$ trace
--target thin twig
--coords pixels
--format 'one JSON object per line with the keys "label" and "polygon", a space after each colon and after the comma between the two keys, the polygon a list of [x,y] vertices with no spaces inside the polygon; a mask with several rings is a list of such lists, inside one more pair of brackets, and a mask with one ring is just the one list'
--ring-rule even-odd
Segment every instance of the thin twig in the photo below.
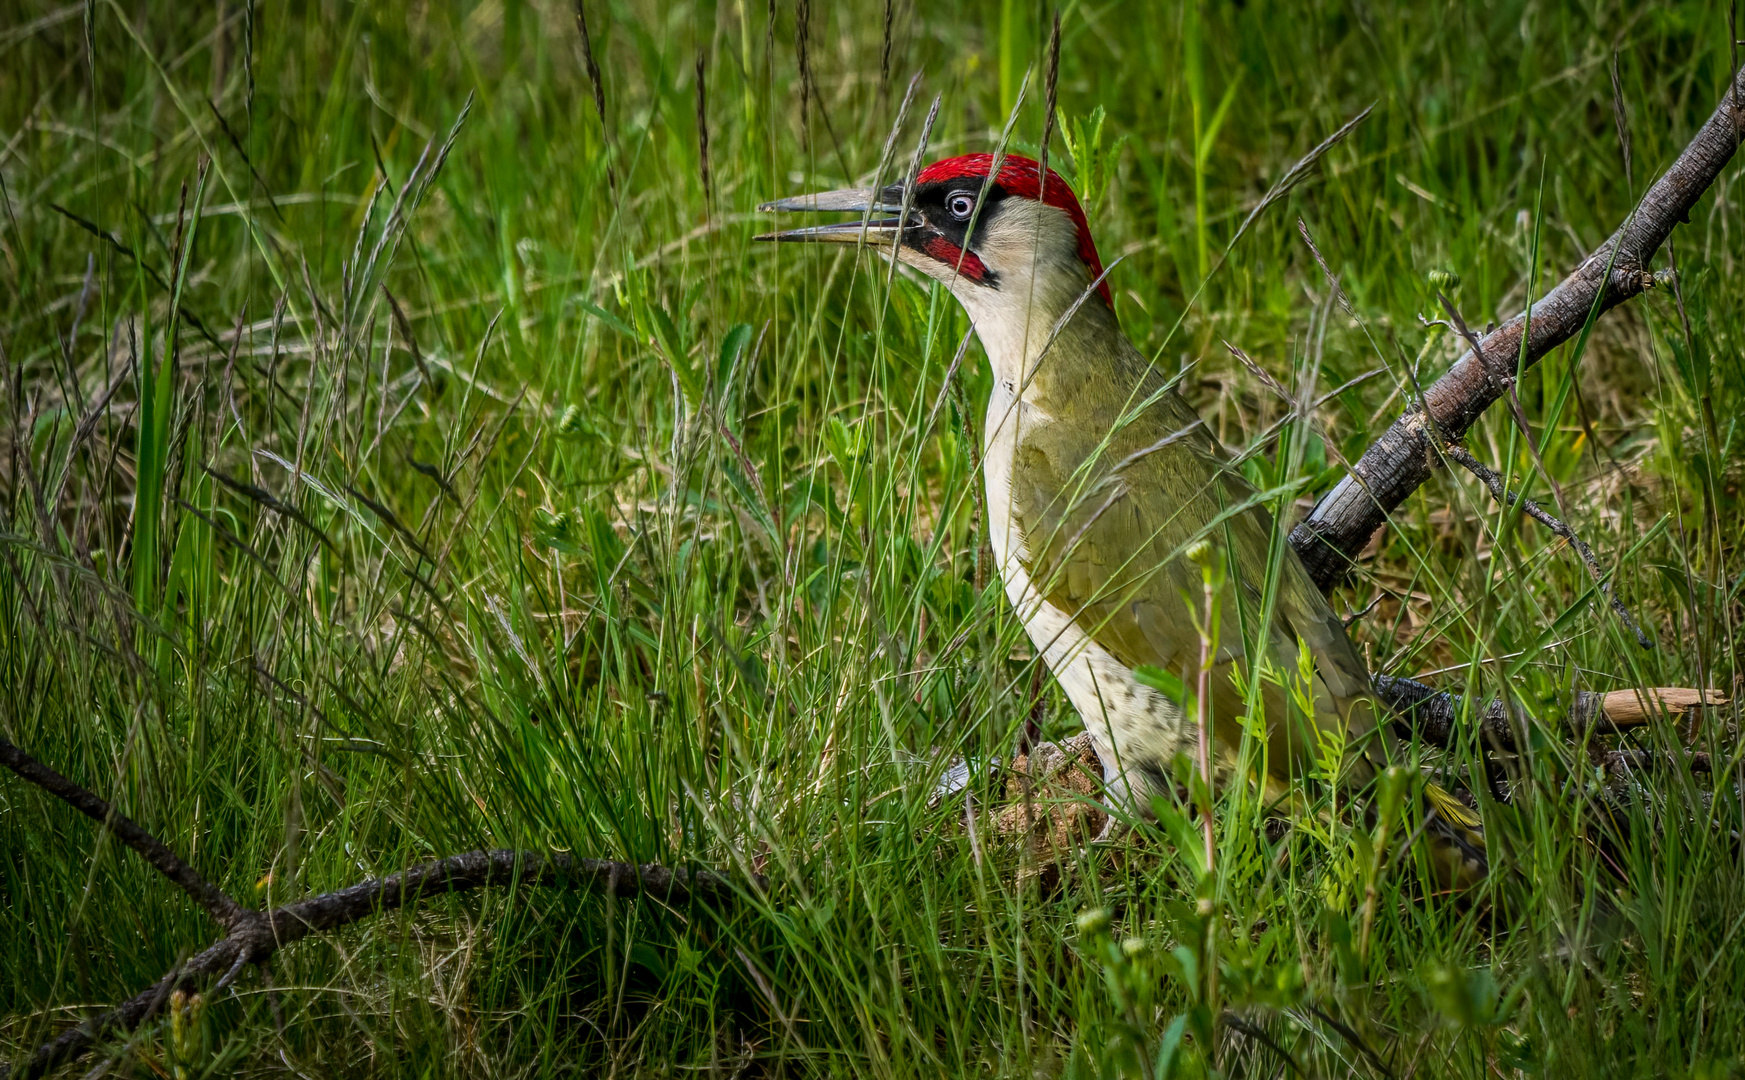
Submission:
{"label": "thin twig", "polygon": [[[1544,465],[1538,441],[1526,416],[1518,395],[1517,380],[1512,369],[1505,371],[1494,370],[1501,365],[1487,359],[1487,368],[1501,387],[1507,400],[1510,414],[1525,440],[1536,468],[1551,490],[1560,514],[1567,519],[1571,515],[1560,486]],[[1438,290],[1438,298],[1448,313],[1458,334],[1470,343],[1478,356],[1485,356],[1483,346],[1478,336],[1469,329],[1457,309],[1444,292]]]}
{"label": "thin twig", "polygon": [[1599,589],[1606,595],[1613,610],[1630,630],[1642,648],[1651,648],[1652,644],[1613,589],[1591,548],[1563,521],[1547,512],[1533,500],[1508,490],[1496,473],[1477,460],[1461,446],[1450,443],[1443,452],[1478,478],[1498,501],[1512,507],[1519,503],[1524,512],[1552,532],[1566,540],[1582,560]]}

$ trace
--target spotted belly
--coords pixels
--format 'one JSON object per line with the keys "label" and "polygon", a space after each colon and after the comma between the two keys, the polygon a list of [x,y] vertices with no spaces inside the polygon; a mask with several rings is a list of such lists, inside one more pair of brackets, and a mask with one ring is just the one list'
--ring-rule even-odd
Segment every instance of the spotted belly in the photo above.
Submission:
{"label": "spotted belly", "polygon": [[1193,753],[1197,743],[1197,729],[1176,702],[1134,678],[1132,671],[1081,630],[1070,616],[1038,593],[1025,569],[1014,559],[1003,559],[996,553],[1006,591],[1029,636],[1085,724],[1105,770],[1105,779],[1111,788],[1144,806],[1151,796],[1173,788],[1173,764],[1178,755]]}

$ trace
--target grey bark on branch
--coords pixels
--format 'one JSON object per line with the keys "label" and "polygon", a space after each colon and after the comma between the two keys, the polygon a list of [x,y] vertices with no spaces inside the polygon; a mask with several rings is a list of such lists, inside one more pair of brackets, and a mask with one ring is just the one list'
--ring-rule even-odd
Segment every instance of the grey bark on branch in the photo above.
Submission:
{"label": "grey bark on branch", "polygon": [[[132,821],[115,813],[110,805],[0,737],[0,764],[103,824],[205,908],[226,934],[176,967],[156,983],[115,1008],[87,1020],[45,1043],[12,1072],[0,1062],[0,1080],[35,1079],[82,1055],[108,1036],[134,1030],[157,1015],[176,991],[195,992],[211,984],[226,986],[249,964],[262,965],[279,950],[310,935],[331,930],[440,894],[517,884],[593,888],[615,897],[643,896],[677,905],[696,899],[717,904],[731,899],[737,891],[727,876],[708,870],[675,869],[656,863],[636,864],[506,849],[474,851],[434,861],[266,911],[243,907],[204,879],[158,839]],[[764,883],[757,878],[749,886],[760,890]]]}
{"label": "grey bark on branch", "polygon": [[1650,188],[1616,233],[1539,301],[1482,340],[1482,350],[1469,350],[1368,448],[1355,466],[1290,533],[1290,542],[1323,592],[1339,584],[1386,517],[1429,479],[1441,458],[1437,439],[1458,440],[1505,392],[1518,367],[1530,367],[1559,345],[1579,334],[1590,319],[1639,294],[1653,282],[1649,262],[1677,224],[1688,220],[1688,214],[1734,156],[1745,130],[1745,67],[1735,74],[1719,106],[1676,160]]}

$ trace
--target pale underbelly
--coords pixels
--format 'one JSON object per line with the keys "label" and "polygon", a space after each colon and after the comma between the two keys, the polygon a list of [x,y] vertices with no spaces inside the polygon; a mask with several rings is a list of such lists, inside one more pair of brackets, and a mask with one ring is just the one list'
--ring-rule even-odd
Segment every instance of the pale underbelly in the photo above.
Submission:
{"label": "pale underbelly", "polygon": [[1013,558],[1005,558],[996,544],[995,555],[1008,596],[1032,640],[1088,729],[1111,782],[1118,773],[1153,791],[1168,783],[1176,756],[1194,751],[1198,733],[1179,705],[1155,689],[1138,682],[1128,668],[1082,631],[1066,613],[1039,595],[1025,569]]}

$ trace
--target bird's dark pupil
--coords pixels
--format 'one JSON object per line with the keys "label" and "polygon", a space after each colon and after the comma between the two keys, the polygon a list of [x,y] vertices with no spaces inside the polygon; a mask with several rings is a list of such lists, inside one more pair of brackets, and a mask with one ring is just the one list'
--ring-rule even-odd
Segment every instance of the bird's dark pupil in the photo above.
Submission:
{"label": "bird's dark pupil", "polygon": [[960,217],[967,217],[973,209],[973,201],[968,195],[960,194],[952,198],[950,208],[954,215]]}

